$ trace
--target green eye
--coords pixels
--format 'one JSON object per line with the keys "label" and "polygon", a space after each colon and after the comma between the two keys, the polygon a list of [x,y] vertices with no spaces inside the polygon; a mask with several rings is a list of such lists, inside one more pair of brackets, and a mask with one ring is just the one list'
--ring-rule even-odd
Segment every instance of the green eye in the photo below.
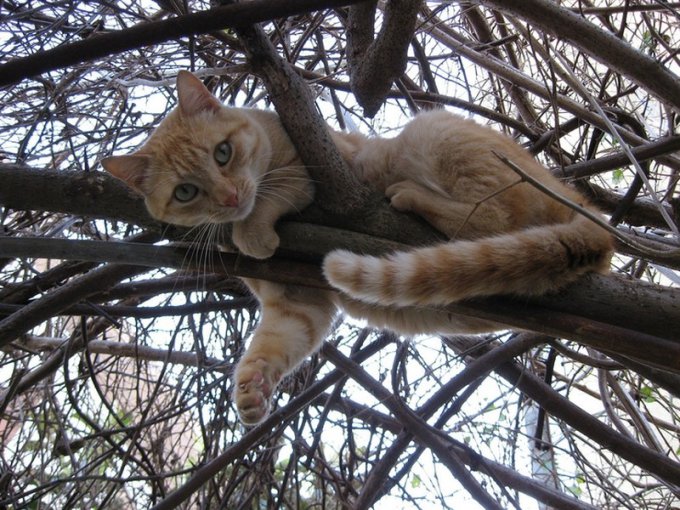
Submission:
{"label": "green eye", "polygon": [[221,166],[225,165],[231,159],[232,150],[230,145],[227,141],[223,141],[216,146],[214,152],[214,158],[217,163]]}
{"label": "green eye", "polygon": [[174,198],[178,201],[183,203],[188,202],[194,199],[197,195],[199,190],[197,186],[189,183],[184,183],[176,186],[174,190]]}

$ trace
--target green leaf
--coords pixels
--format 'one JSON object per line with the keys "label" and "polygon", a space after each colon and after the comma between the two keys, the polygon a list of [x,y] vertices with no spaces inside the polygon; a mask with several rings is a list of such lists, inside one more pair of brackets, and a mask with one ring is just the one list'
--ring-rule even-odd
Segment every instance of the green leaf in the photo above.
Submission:
{"label": "green leaf", "polygon": [[622,169],[618,168],[613,171],[612,178],[613,183],[617,185],[618,184],[622,182],[624,177],[624,173]]}
{"label": "green leaf", "polygon": [[583,491],[578,485],[573,485],[570,487],[568,487],[568,489],[573,495],[578,497],[578,496],[582,495]]}
{"label": "green leaf", "polygon": [[643,400],[647,403],[652,403],[656,402],[656,398],[654,396],[654,389],[648,386],[643,386],[640,390],[640,394]]}

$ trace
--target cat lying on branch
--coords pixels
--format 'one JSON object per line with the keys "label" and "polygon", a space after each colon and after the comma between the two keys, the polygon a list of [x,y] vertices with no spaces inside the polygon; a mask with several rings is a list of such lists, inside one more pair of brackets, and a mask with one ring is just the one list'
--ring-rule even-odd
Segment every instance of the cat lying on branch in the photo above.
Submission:
{"label": "cat lying on branch", "polygon": [[[247,350],[234,372],[234,397],[242,422],[255,425],[268,414],[272,392],[283,376],[299,365],[304,358],[319,348],[339,307],[351,315],[405,334],[488,332],[504,328],[498,323],[445,313],[436,306],[494,294],[539,295],[557,290],[589,271],[607,272],[613,245],[610,235],[595,223],[521,180],[494,153],[501,154],[553,191],[592,211],[591,207],[579,193],[561,183],[511,139],[466,119],[438,110],[416,116],[395,139],[369,138],[357,133],[331,133],[340,153],[362,182],[385,194],[396,210],[415,212],[453,241],[380,257],[365,256],[340,250],[327,254],[323,266],[325,277],[338,292],[243,279],[262,304],[262,317]],[[190,227],[232,222],[234,244],[246,255],[262,259],[272,256],[280,241],[273,227],[283,215],[303,209],[313,201],[314,185],[275,112],[224,107],[191,72],[179,72],[177,83],[179,104],[136,153],[103,159],[104,168],[143,196],[150,214],[158,220]],[[402,307],[419,305],[418,312]]]}

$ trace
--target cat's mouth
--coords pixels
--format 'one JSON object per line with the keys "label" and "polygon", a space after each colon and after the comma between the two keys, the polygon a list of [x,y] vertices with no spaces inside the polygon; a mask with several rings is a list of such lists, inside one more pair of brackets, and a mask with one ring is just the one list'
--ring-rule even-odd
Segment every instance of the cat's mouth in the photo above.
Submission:
{"label": "cat's mouth", "polygon": [[239,203],[233,207],[227,207],[221,208],[215,213],[211,219],[210,223],[229,223],[237,221],[241,221],[247,218],[253,210],[253,205],[252,201],[245,201]]}

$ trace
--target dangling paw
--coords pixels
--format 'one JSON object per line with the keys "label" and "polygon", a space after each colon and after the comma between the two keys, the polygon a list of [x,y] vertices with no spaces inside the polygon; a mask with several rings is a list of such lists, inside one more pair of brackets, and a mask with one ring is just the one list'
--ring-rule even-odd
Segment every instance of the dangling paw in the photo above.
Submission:
{"label": "dangling paw", "polygon": [[282,377],[281,371],[275,369],[264,358],[258,358],[251,360],[243,359],[237,366],[235,374],[235,381],[234,398],[241,422],[246,425],[255,425],[264,419],[269,414],[272,393]]}

